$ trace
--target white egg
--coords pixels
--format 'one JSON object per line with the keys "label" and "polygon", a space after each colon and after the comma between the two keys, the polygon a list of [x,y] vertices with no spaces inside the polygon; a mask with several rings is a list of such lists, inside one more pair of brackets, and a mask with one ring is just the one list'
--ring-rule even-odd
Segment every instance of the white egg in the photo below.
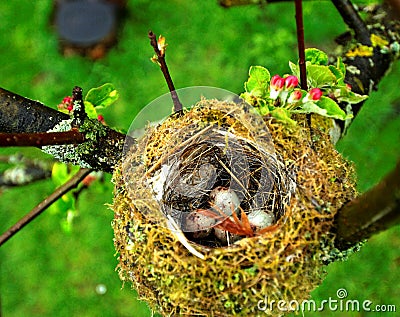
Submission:
{"label": "white egg", "polygon": [[261,229],[267,227],[271,225],[275,222],[275,218],[274,215],[263,211],[259,209],[254,209],[248,214],[247,215],[249,221],[251,225]]}
{"label": "white egg", "polygon": [[240,204],[239,198],[234,191],[229,188],[219,186],[211,191],[210,196],[210,200],[212,205],[214,205],[217,212],[219,211],[228,216],[232,215],[233,211],[236,211]]}
{"label": "white egg", "polygon": [[216,220],[211,217],[206,216],[198,212],[193,211],[187,214],[185,218],[182,230],[185,232],[190,232],[194,238],[205,238],[211,233],[212,227],[216,224]]}

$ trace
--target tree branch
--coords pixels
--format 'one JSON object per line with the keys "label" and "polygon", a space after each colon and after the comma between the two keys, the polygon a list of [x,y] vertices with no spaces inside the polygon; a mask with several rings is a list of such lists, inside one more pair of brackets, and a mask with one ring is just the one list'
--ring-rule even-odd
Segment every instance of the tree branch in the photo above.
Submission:
{"label": "tree branch", "polygon": [[372,44],[370,38],[370,33],[366,25],[357,12],[354,7],[352,3],[348,0],[332,0],[333,3],[338,11],[342,17],[344,22],[347,24],[350,29],[354,30],[355,34],[355,38],[360,44],[371,46]]}
{"label": "tree branch", "polygon": [[[346,73],[345,82],[351,85],[353,92],[364,95],[369,95],[374,90],[376,90],[379,83],[384,76],[390,69],[394,61],[399,58],[398,49],[398,44],[400,40],[400,26],[398,21],[389,19],[387,8],[378,6],[374,13],[372,11],[366,21],[367,28],[370,36],[374,35],[378,37],[383,41],[380,44],[372,43],[372,45],[364,45],[360,43],[348,33],[344,36],[344,40],[340,37],[335,41],[342,46],[342,52],[341,57],[346,66]],[[365,102],[351,105],[351,111],[355,118]],[[357,29],[354,30],[356,34],[365,34],[364,26],[360,25],[361,30]],[[343,121],[336,121],[341,128],[344,134],[346,128]],[[348,103],[341,103],[342,109],[348,111]],[[353,27],[359,27],[356,22]],[[381,44],[386,41],[386,45]]]}
{"label": "tree branch", "polygon": [[90,169],[80,169],[69,181],[60,187],[43,201],[34,208],[27,214],[15,224],[0,236],[0,246],[4,244],[7,241],[19,231],[41,214],[44,210],[69,191],[77,187],[79,184],[91,171]]}
{"label": "tree branch", "polygon": [[388,175],[377,185],[342,208],[337,215],[336,221],[337,231],[337,238],[336,242],[339,249],[346,249],[358,242],[368,238],[374,234],[387,229],[392,226],[400,223],[400,160],[394,171]]}
{"label": "tree branch", "polygon": [[0,132],[13,133],[22,133],[45,132],[51,129],[62,121],[70,119],[69,115],[48,107],[38,101],[34,101],[11,92],[0,87]]}
{"label": "tree branch", "polygon": [[74,144],[83,143],[85,140],[84,134],[79,132],[78,129],[74,128],[69,131],[63,132],[49,132],[27,133],[0,133],[0,146],[4,147],[11,146],[44,146],[53,145]]}
{"label": "tree branch", "polygon": [[[0,132],[11,133],[14,134],[0,134],[0,145],[35,146],[42,146],[42,150],[63,162],[70,163],[84,167],[111,173],[122,157],[125,142],[129,141],[130,145],[135,144],[135,140],[106,126],[95,120],[89,119],[84,115],[80,116],[80,122],[74,122],[69,115],[47,107],[41,103],[37,102],[0,88]],[[79,106],[81,98],[77,95],[75,100]],[[79,128],[73,125],[79,123]]]}

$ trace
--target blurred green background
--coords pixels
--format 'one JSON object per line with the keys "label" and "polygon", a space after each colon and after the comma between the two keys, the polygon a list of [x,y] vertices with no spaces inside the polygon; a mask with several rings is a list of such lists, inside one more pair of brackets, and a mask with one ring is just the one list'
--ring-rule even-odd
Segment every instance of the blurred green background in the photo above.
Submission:
{"label": "blurred green background", "polygon": [[[77,85],[87,90],[107,82],[113,83],[120,92],[119,102],[102,112],[108,124],[127,130],[136,113],[150,102],[168,91],[160,71],[149,59],[153,54],[147,36],[148,29],[167,37],[167,61],[177,88],[198,85],[213,86],[240,93],[250,65],[264,65],[273,73],[283,74],[288,71],[288,60],[296,60],[294,5],[290,3],[276,3],[262,7],[243,7],[227,10],[219,7],[216,0],[190,1],[185,0],[155,1],[137,0],[128,2],[129,14],[119,37],[119,44],[102,60],[94,62],[81,57],[65,58],[59,54],[57,37],[49,22],[52,8],[52,1],[32,1],[15,0],[0,2],[0,87],[4,88],[54,107]],[[75,219],[72,233],[65,232],[60,224],[65,218],[66,214],[46,212],[15,236],[0,249],[0,299],[2,316],[124,316],[145,317],[152,316],[146,305],[136,300],[134,291],[127,285],[121,290],[122,284],[114,270],[117,263],[113,246],[113,235],[110,224],[113,215],[106,205],[112,202],[112,185],[108,174],[105,182],[92,187],[81,195],[78,202],[79,215]],[[399,87],[400,66],[396,64],[371,97],[338,147],[343,154],[355,162],[359,179],[359,190],[364,191],[375,184],[393,168],[400,155],[400,93]],[[397,226],[372,238],[359,253],[352,255],[347,262],[335,263],[327,267],[328,277],[312,294],[317,301],[335,297],[339,287],[348,290],[348,299],[369,300],[376,304],[395,304],[400,311],[400,250],[400,227]],[[303,4],[307,47],[313,46],[331,52],[335,49],[333,38],[346,30],[331,2],[315,1]],[[0,189],[0,232],[4,231],[55,189],[51,181],[43,181],[20,188]],[[396,316],[396,313],[332,312],[326,311],[316,313],[305,312],[305,316]],[[20,152],[29,157],[47,157],[36,149],[2,148],[0,155]],[[108,290],[102,296],[95,291],[102,284]],[[8,167],[0,164],[0,170]]]}

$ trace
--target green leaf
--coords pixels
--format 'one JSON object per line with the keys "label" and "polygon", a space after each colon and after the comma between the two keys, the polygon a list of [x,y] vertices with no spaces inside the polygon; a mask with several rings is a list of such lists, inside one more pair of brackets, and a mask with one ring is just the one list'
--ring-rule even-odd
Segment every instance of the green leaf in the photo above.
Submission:
{"label": "green leaf", "polygon": [[252,95],[259,97],[267,97],[269,89],[270,75],[269,71],[265,68],[261,66],[251,66],[249,72],[249,79],[245,84],[245,88],[246,92],[248,92]]}
{"label": "green leaf", "polygon": [[346,94],[341,95],[338,97],[337,98],[339,102],[347,102],[351,104],[356,104],[361,102],[367,99],[368,97],[368,95],[363,95],[357,94],[351,91],[346,92]]}
{"label": "green leaf", "polygon": [[300,76],[299,66],[296,64],[290,61],[289,62],[289,66],[291,70],[293,75],[299,78]]}
{"label": "green leaf", "polygon": [[93,119],[97,119],[98,113],[97,115],[96,107],[90,102],[85,100],[84,103],[85,107],[85,111],[89,118]]}
{"label": "green leaf", "polygon": [[336,66],[343,74],[344,77],[346,73],[346,67],[341,57],[338,57],[337,60],[337,66]]}
{"label": "green leaf", "polygon": [[317,106],[318,105],[314,102],[309,101],[301,105],[299,109],[294,110],[291,112],[298,113],[307,113],[305,114],[315,113],[323,116],[327,116],[327,111]]}
{"label": "green leaf", "polygon": [[328,63],[328,58],[327,54],[320,50],[315,48],[309,48],[305,50],[305,57],[306,63],[308,60],[311,64],[316,65],[327,65]]}
{"label": "green leaf", "polygon": [[267,105],[263,105],[259,107],[258,106],[259,113],[261,116],[265,116],[269,114],[270,112],[270,111]]}
{"label": "green leaf", "polygon": [[244,101],[250,105],[251,105],[258,108],[266,105],[266,100],[260,97],[255,96],[248,92],[245,92],[240,95],[240,96]]}
{"label": "green leaf", "polygon": [[323,96],[322,96],[320,100],[317,102],[317,106],[322,109],[326,111],[326,115],[325,116],[337,119],[344,120],[351,118],[353,116],[347,116],[344,110],[341,109],[337,103],[330,98]]}
{"label": "green leaf", "polygon": [[336,77],[329,68],[328,66],[314,65],[308,65],[307,68],[307,77],[311,87],[319,87],[326,86],[326,85],[330,86],[334,85],[336,81]]}
{"label": "green leaf", "polygon": [[54,163],[54,164],[52,168],[52,179],[56,186],[58,186],[62,185],[70,179],[72,175],[73,175],[78,171],[80,167],[78,166],[70,166],[66,164],[58,162]]}
{"label": "green leaf", "polygon": [[[59,214],[64,215],[67,211],[66,218],[61,221],[61,227],[66,231],[70,231],[72,222],[71,214],[72,215],[76,213],[76,199],[72,191],[62,195],[62,197],[53,203],[49,208],[50,212],[54,214]],[[73,175],[79,170],[79,166],[70,166],[66,164],[56,162],[53,166],[52,171],[52,180],[56,187],[60,186],[67,182],[71,177]]]}
{"label": "green leaf", "polygon": [[322,109],[326,111],[326,112],[325,116],[337,119],[344,120],[352,118],[352,115],[346,115],[345,111],[341,109],[337,103],[330,98],[323,96],[322,96],[320,100],[317,102],[317,106]]}
{"label": "green leaf", "polygon": [[291,116],[291,115],[290,111],[284,108],[278,107],[270,111],[271,115],[276,119],[285,123],[289,125],[296,125],[296,121],[295,121],[290,118]]}
{"label": "green leaf", "polygon": [[66,164],[57,162],[53,165],[52,170],[52,180],[57,187],[62,185],[63,184],[68,180],[69,176],[68,171],[68,167]]}
{"label": "green leaf", "polygon": [[90,89],[85,98],[85,102],[89,102],[97,108],[104,108],[109,106],[117,100],[119,96],[118,92],[112,84],[108,83],[105,84],[99,87]]}
{"label": "green leaf", "polygon": [[344,79],[344,75],[341,70],[336,67],[332,65],[329,65],[329,70],[333,73],[336,78],[336,82],[340,82]]}
{"label": "green leaf", "polygon": [[300,109],[292,112],[303,113],[315,113],[323,116],[337,119],[344,120],[352,118],[352,115],[348,115],[341,109],[337,103],[328,97],[322,96],[320,100],[316,102],[312,102],[310,101],[303,104]]}

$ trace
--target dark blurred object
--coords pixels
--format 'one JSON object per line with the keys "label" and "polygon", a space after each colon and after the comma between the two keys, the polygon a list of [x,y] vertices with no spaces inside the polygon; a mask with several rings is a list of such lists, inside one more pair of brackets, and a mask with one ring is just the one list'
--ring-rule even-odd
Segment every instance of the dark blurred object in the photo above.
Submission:
{"label": "dark blurred object", "polygon": [[389,6],[391,10],[387,10],[392,19],[396,19],[399,20],[400,18],[400,0],[385,0],[384,3]]}
{"label": "dark blurred object", "polygon": [[60,50],[64,56],[69,56],[77,54],[88,57],[94,60],[102,58],[112,46],[117,43],[118,28],[119,28],[125,15],[126,9],[126,0],[56,0],[54,3],[53,24],[59,34],[60,46]]}

